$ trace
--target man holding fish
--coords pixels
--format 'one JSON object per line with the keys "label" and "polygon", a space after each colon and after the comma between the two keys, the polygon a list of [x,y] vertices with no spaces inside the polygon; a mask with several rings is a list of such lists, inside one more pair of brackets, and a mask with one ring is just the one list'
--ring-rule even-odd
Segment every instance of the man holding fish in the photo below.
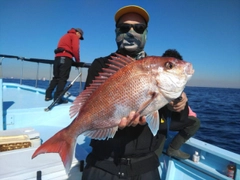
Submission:
{"label": "man holding fish", "polygon": [[[155,152],[163,147],[168,129],[166,126],[166,119],[173,110],[175,114],[175,118],[184,119],[188,117],[188,112],[187,97],[183,91],[187,82],[194,73],[191,63],[174,58],[155,56],[147,56],[144,50],[146,39],[149,16],[145,9],[134,5],[129,5],[118,10],[115,16],[116,26],[116,40],[118,48],[117,52],[105,57],[95,59],[88,71],[85,90],[75,99],[70,109],[70,116],[75,117],[68,127],[61,130],[42,144],[34,153],[32,159],[43,153],[59,153],[67,173],[69,173],[70,170],[77,137],[82,134],[92,139],[90,144],[92,151],[86,159],[87,164],[84,169],[82,179],[87,180],[102,179],[106,180],[123,179],[160,179],[158,170],[159,162],[158,156]],[[172,110],[171,112],[167,106],[168,103]]]}

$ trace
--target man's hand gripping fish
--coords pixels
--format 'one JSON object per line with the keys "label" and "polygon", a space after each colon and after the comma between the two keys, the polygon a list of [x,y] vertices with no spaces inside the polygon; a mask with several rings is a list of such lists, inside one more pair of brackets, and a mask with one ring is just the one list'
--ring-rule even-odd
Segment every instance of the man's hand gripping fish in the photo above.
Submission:
{"label": "man's hand gripping fish", "polygon": [[42,153],[59,153],[67,173],[71,167],[72,159],[77,137],[81,134],[83,134],[93,139],[104,140],[104,139],[113,138],[118,129],[118,125],[123,117],[127,117],[131,111],[135,111],[141,116],[147,116],[147,123],[153,135],[156,135],[159,128],[159,116],[157,110],[161,108],[171,101],[179,97],[188,81],[194,72],[191,64],[187,62],[173,58],[160,57],[156,56],[149,56],[140,60],[135,60],[131,58],[116,54],[116,56],[112,56],[109,62],[109,67],[104,69],[99,75],[75,100],[70,110],[70,116],[75,118],[70,125],[60,131],[41,145],[34,153],[32,157],[33,158]]}

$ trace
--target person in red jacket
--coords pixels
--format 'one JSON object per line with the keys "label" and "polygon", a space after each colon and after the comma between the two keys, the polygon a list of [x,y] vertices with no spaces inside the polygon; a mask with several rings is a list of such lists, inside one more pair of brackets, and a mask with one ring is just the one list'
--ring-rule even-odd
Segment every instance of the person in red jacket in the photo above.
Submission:
{"label": "person in red jacket", "polygon": [[[46,89],[45,101],[53,100],[52,99],[52,93],[56,87],[56,90],[54,94],[54,101],[58,98],[63,91],[69,77],[73,60],[73,56],[76,62],[80,62],[80,54],[79,56],[80,43],[79,39],[83,41],[83,33],[82,29],[78,28],[71,28],[66,34],[61,37],[58,43],[57,49],[54,50],[55,54],[55,58],[53,68],[53,73],[54,77],[53,77],[47,90]],[[57,103],[59,104],[63,103],[67,103],[68,101],[61,98],[60,97]]]}

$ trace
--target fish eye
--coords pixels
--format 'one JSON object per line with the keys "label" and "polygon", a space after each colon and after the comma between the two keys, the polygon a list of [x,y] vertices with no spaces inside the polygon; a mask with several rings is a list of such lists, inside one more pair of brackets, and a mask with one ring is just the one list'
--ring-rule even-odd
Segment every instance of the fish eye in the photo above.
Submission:
{"label": "fish eye", "polygon": [[169,62],[168,61],[165,65],[166,68],[168,69],[172,69],[174,67],[173,63]]}

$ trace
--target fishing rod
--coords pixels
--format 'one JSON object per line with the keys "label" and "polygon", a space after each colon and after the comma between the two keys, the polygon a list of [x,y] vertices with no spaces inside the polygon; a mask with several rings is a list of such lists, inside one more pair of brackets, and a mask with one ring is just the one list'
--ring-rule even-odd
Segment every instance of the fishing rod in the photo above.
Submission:
{"label": "fishing rod", "polygon": [[81,73],[79,73],[75,79],[67,86],[64,90],[57,98],[51,105],[44,109],[44,111],[48,112],[49,111],[53,108],[53,107],[62,97],[72,86],[77,79],[83,74]]}

